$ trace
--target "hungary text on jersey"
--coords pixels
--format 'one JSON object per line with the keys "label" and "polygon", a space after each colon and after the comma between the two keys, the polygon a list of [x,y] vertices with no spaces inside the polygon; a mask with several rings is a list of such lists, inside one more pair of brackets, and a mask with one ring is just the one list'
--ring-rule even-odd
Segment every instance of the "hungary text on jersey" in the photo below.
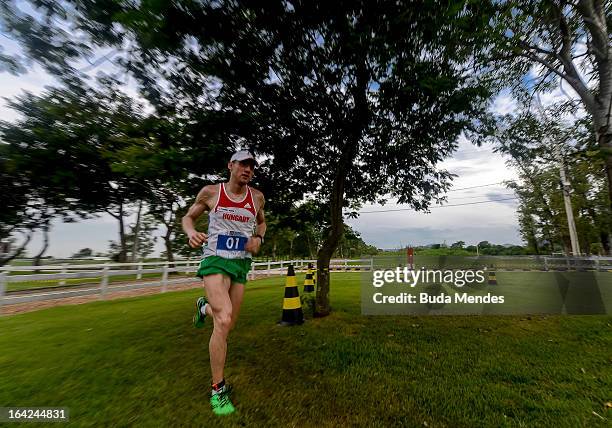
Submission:
{"label": "hungary text on jersey", "polygon": [[248,185],[244,198],[240,201],[235,201],[229,198],[225,190],[225,186],[222,182],[219,186],[217,201],[214,207],[209,214],[208,241],[203,248],[203,258],[214,255],[229,259],[244,258],[251,258],[252,254],[245,250],[245,245],[254,230],[257,214],[251,190]]}

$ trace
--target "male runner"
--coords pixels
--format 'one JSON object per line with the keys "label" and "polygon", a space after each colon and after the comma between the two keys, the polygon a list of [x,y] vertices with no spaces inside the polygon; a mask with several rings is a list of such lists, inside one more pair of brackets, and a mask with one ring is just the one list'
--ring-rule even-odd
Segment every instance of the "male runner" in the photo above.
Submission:
{"label": "male runner", "polygon": [[[223,374],[227,349],[227,337],[237,320],[243,298],[244,288],[251,265],[251,256],[259,251],[266,229],[264,214],[264,197],[261,192],[246,185],[252,178],[257,163],[252,154],[247,151],[238,151],[231,158],[228,164],[230,175],[229,182],[205,186],[198,194],[196,200],[182,220],[183,229],[189,238],[189,244],[193,249],[203,245],[203,258],[196,276],[202,278],[207,297],[198,298],[196,305],[196,313],[193,319],[195,328],[202,327],[206,316],[212,316],[214,324],[209,344],[210,361],[212,374],[212,392],[210,402],[214,413],[220,415],[231,414],[235,409],[229,398],[229,389],[225,382]],[[194,227],[195,221],[205,211],[209,211],[208,233],[197,232]]]}

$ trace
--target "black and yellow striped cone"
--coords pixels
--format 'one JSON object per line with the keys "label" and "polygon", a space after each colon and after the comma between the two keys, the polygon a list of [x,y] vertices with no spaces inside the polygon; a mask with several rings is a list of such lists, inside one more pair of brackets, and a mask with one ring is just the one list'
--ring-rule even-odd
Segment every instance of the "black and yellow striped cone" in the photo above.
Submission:
{"label": "black and yellow striped cone", "polygon": [[311,269],[309,265],[307,271],[304,283],[304,290],[302,290],[306,293],[313,292],[315,291],[314,286],[313,274]]}
{"label": "black and yellow striped cone", "polygon": [[489,271],[488,276],[488,285],[497,285],[496,273],[493,271]]}
{"label": "black and yellow striped cone", "polygon": [[278,325],[284,326],[299,325],[304,322],[304,317],[302,309],[293,265],[289,265],[286,279],[285,292],[284,296],[282,318]]}
{"label": "black and yellow striped cone", "polygon": [[313,263],[309,263],[308,265],[309,269],[313,270],[313,286],[316,290],[316,271],[312,264]]}

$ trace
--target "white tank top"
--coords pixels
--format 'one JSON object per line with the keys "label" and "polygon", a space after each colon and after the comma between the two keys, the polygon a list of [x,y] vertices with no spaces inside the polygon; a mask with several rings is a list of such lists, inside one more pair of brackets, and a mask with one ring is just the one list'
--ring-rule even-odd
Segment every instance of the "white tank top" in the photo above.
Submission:
{"label": "white tank top", "polygon": [[256,221],[256,211],[254,202],[249,185],[243,200],[236,202],[229,198],[225,190],[224,183],[220,183],[217,201],[213,210],[209,212],[208,241],[203,247],[203,258],[215,255],[228,259],[247,258],[253,257],[250,252],[245,251],[244,246],[253,233]]}

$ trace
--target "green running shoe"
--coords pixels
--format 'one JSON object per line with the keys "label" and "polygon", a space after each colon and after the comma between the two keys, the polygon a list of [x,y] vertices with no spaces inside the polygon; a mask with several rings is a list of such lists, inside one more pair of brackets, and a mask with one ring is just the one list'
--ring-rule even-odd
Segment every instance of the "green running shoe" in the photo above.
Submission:
{"label": "green running shoe", "polygon": [[205,314],[202,314],[201,307],[202,309],[206,303],[207,305],[208,301],[205,297],[199,297],[196,303],[196,312],[193,317],[193,321],[194,327],[199,328],[203,327],[206,316]]}
{"label": "green running shoe", "polygon": [[231,390],[226,385],[222,391],[218,393],[211,396],[210,401],[213,413],[217,415],[227,415],[233,413],[235,409],[230,399]]}

